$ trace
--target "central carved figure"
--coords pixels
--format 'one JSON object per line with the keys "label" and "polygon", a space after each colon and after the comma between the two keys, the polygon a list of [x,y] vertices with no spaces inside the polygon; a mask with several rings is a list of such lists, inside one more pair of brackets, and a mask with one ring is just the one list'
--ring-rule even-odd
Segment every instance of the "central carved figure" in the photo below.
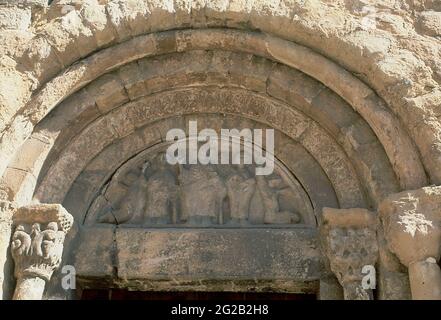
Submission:
{"label": "central carved figure", "polygon": [[177,183],[176,179],[167,167],[163,157],[162,157],[152,165],[150,162],[147,161],[142,171],[141,180],[145,182],[145,188],[141,191],[145,191],[145,197],[142,198],[146,200],[143,212],[144,212],[144,224],[160,224],[177,223],[177,217],[176,201],[177,193]]}
{"label": "central carved figure", "polygon": [[215,224],[220,222],[222,213],[222,206],[223,200],[226,195],[226,189],[225,185],[213,167],[209,165],[183,165],[180,176],[181,192],[181,200],[182,212],[181,219],[191,224]]}

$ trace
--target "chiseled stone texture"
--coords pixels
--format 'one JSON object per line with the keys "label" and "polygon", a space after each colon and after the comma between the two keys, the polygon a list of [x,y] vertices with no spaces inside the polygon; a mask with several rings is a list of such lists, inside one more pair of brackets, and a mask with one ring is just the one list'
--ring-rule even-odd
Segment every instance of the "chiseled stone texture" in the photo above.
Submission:
{"label": "chiseled stone texture", "polygon": [[368,265],[374,266],[378,258],[378,249],[376,232],[377,226],[375,214],[365,209],[341,209],[323,208],[322,223],[320,227],[321,240],[324,253],[329,260],[330,267],[343,287],[345,299],[365,300],[372,299],[371,291],[361,287],[361,283],[363,276],[363,267]]}
{"label": "chiseled stone texture", "polygon": [[[83,230],[82,238],[95,241],[82,241],[76,255],[77,276],[85,283],[93,282],[94,278],[109,279],[114,285],[141,290],[163,289],[168,290],[207,290],[226,289],[242,291],[253,287],[257,290],[270,287],[289,292],[316,292],[319,278],[321,264],[316,239],[316,232],[312,229],[190,229],[155,229],[95,227]],[[117,274],[112,272],[117,269]]]}
{"label": "chiseled stone texture", "polygon": [[[251,117],[265,117],[298,140],[314,160],[304,162],[323,176],[326,183],[316,182],[325,195],[343,207],[368,207],[374,210],[382,199],[401,190],[414,190],[430,184],[441,184],[441,34],[440,25],[441,3],[436,0],[409,1],[345,0],[191,0],[173,1],[151,0],[0,0],[0,199],[24,205],[33,200],[35,190],[54,190],[45,197],[57,195],[59,204],[66,194],[96,183],[103,167],[111,162],[106,156],[120,152],[120,156],[130,156],[153,143],[149,131],[143,129],[147,109],[157,117],[177,115],[167,97],[174,96],[195,111],[192,99],[199,104],[195,107],[221,114],[219,104],[228,112],[240,105],[241,112]],[[138,278],[166,271],[179,276],[206,272],[232,262],[225,256],[216,256],[217,250],[232,244],[218,235],[226,230],[211,234],[209,241],[220,245],[209,250],[198,249],[199,261],[187,270],[178,269],[186,264],[167,265],[167,256],[147,250],[148,243],[137,246],[129,242],[127,233],[132,232],[137,238],[151,240],[171,252],[178,240],[177,235],[114,227],[102,228],[96,234],[82,233],[79,253],[97,252],[95,262],[80,253],[77,263],[86,282],[102,276],[121,285],[127,284],[149,288],[152,284],[138,282]],[[286,256],[297,266],[311,248],[301,250],[291,240],[298,240],[293,230],[268,233],[258,229],[234,235],[244,246],[234,247],[240,257],[248,257],[257,250],[251,233],[268,241],[280,250],[290,248],[301,252],[300,256]],[[303,264],[294,270],[288,269],[281,256],[280,264],[271,266],[266,261],[255,261],[255,271],[263,276],[286,274],[291,280],[280,280],[288,287],[298,285],[297,279],[311,280],[316,261],[313,254],[309,271],[301,274]],[[207,237],[206,231],[181,230],[189,246]],[[286,143],[280,155],[293,163],[299,161],[291,151],[299,147]],[[142,102],[154,101],[162,102],[161,109],[141,108]],[[210,92],[201,85],[215,86],[218,98],[204,99]],[[275,106],[285,104],[300,111],[282,113]],[[210,254],[219,264],[200,265]],[[154,259],[159,264],[143,263],[142,254]],[[397,248],[409,239],[391,239]],[[199,88],[178,92],[186,83]],[[165,126],[153,129],[158,136],[164,135]],[[185,251],[174,254],[185,262],[187,258]],[[5,248],[1,247],[0,263],[3,263]],[[6,227],[4,238],[10,238],[10,229]],[[130,260],[124,250],[132,250]],[[432,248],[423,249],[433,254],[436,250]],[[232,94],[241,90],[248,94]],[[251,93],[260,99],[250,99]],[[392,281],[383,286],[394,286]]]}
{"label": "chiseled stone texture", "polygon": [[441,215],[441,187],[425,187],[421,189],[406,191],[387,197],[379,206],[379,211],[382,221],[386,239],[389,247],[398,257],[403,264],[407,266],[412,262],[423,261],[427,258],[431,257],[438,260],[440,256],[441,231],[440,227]]}
{"label": "chiseled stone texture", "polygon": [[434,36],[441,37],[441,12],[431,11],[425,11],[423,12],[422,12],[419,19],[420,27],[423,33],[424,33],[430,36]]}
{"label": "chiseled stone texture", "polygon": [[[273,50],[281,38],[303,45],[329,58],[359,77],[375,90],[388,106],[402,120],[403,125],[417,145],[431,182],[436,183],[441,182],[441,149],[439,141],[441,125],[437,117],[441,96],[440,43],[438,38],[439,6],[437,1],[410,2],[405,0],[378,3],[374,0],[358,1],[315,1],[287,0],[275,2],[271,0],[239,1],[197,1],[189,0],[176,2],[134,0],[130,1],[108,0],[75,1],[56,0],[46,7],[44,1],[2,1],[1,10],[8,10],[14,3],[22,10],[32,10],[33,17],[29,26],[28,12],[23,17],[19,14],[3,27],[16,33],[0,48],[4,55],[0,61],[0,131],[6,130],[0,139],[0,172],[4,171],[11,157],[31,130],[23,125],[30,121],[32,125],[39,121],[39,112],[27,112],[31,95],[43,89],[47,103],[56,103],[65,94],[69,94],[69,80],[81,77],[81,65],[77,65],[78,72],[65,79],[60,78],[57,86],[42,87],[55,76],[92,53],[143,34],[187,27],[193,28],[222,27],[256,30],[261,30],[278,38],[267,43],[265,47],[254,46],[255,53],[269,54],[282,61],[289,61],[290,48]],[[158,36],[149,47],[163,53],[186,48],[173,41],[162,41]],[[415,176],[406,187],[413,188],[421,187],[425,182]],[[396,138],[396,143],[406,148],[410,143],[390,132]],[[321,69],[322,65],[311,62],[311,68]],[[351,85],[352,99],[356,102],[356,92]],[[409,153],[407,162],[418,155]],[[340,83],[337,79],[327,79],[332,83]],[[391,161],[396,165],[406,166],[398,161]],[[115,55],[115,64],[121,58]],[[10,59],[13,63],[2,63]],[[364,98],[370,95],[365,91]],[[301,58],[310,59],[307,55]]]}

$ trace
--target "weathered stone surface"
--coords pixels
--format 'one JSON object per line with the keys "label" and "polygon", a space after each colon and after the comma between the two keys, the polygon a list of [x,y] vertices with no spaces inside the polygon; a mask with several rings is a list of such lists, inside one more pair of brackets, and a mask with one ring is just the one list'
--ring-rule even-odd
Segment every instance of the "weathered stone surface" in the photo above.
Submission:
{"label": "weathered stone surface", "polygon": [[[385,198],[379,212],[386,212],[383,220],[387,242],[380,250],[381,297],[407,297],[406,283],[397,293],[389,288],[402,281],[403,267],[394,257],[394,253],[410,271],[413,292],[419,297],[437,297],[437,291],[420,287],[427,274],[434,282],[439,280],[425,259],[438,259],[439,235],[437,224],[438,198],[409,191],[418,201],[403,198],[392,200],[388,196],[401,190],[412,190],[441,181],[441,124],[440,120],[441,84],[440,5],[438,1],[347,1],[199,0],[193,1],[123,0],[0,0],[0,198],[24,204],[40,199],[66,203],[83,222],[89,207],[107,180],[129,159],[164,138],[170,127],[183,127],[194,114],[234,115],[235,120],[219,121],[207,115],[200,118],[204,125],[218,127],[245,118],[278,130],[277,157],[296,175],[307,196],[299,192],[298,198],[310,198],[318,220],[323,206],[340,207],[368,207],[373,210]],[[27,279],[19,288],[42,288],[38,279]],[[115,199],[124,195],[123,188],[112,188],[107,195]],[[230,192],[230,204],[238,199]],[[166,288],[170,283],[164,282],[156,288]],[[309,288],[317,291],[317,284]]]}
{"label": "weathered stone surface", "polygon": [[114,272],[116,257],[116,245],[114,237],[115,231],[115,226],[102,226],[91,229],[81,230],[77,241],[78,245],[74,252],[74,265],[78,276],[84,278],[111,278],[114,276]]}
{"label": "weathered stone surface", "polygon": [[60,266],[62,257],[65,236],[72,226],[73,222],[73,218],[61,205],[53,204],[37,204],[19,208],[13,217],[15,229],[11,241],[11,251],[15,264],[15,270],[14,274],[17,279],[17,283],[13,300],[41,300],[46,282],[50,280],[54,271]]}
{"label": "weathered stone surface", "polygon": [[441,12],[433,11],[425,11],[420,14],[419,21],[418,21],[421,29],[424,34],[431,36],[441,36]]}
{"label": "weathered stone surface", "polygon": [[331,138],[325,134],[325,135],[322,134],[322,130],[315,124],[302,136],[302,143],[310,153],[316,155],[316,159],[324,170],[330,179],[335,182],[334,187],[336,190],[341,206],[346,208],[355,207],[364,207],[365,203],[364,195],[359,190],[359,182],[358,182],[353,169],[350,164],[345,161],[343,153],[340,146],[331,143]]}
{"label": "weathered stone surface", "polygon": [[402,265],[396,255],[391,252],[385,239],[383,229],[380,222],[377,231],[377,236],[379,253],[378,266],[379,264],[378,275],[378,298],[381,300],[409,300],[412,298],[411,293],[408,273],[406,267]]}
{"label": "weathered stone surface", "polygon": [[440,257],[440,246],[441,240],[440,219],[441,191],[440,187],[426,187],[421,189],[404,192],[392,195],[385,199],[380,205],[379,210],[383,225],[385,237],[389,247],[397,256],[404,265],[408,267],[409,277],[412,294],[412,298],[417,300],[424,299],[441,300],[441,271],[437,262]]}
{"label": "weathered stone surface", "polygon": [[[176,230],[156,230],[126,229],[118,228],[116,232],[116,244],[118,252],[118,277],[126,281],[143,280],[164,280],[171,279],[176,281],[229,280],[282,279],[303,282],[318,280],[319,258],[317,244],[312,230],[280,230],[276,229],[270,230]],[[236,261],[231,265],[232,259]]]}
{"label": "weathered stone surface", "polygon": [[[320,260],[313,229],[273,230],[205,230],[191,229],[187,230],[169,229],[159,230],[132,228],[94,227],[81,230],[81,239],[93,240],[86,243],[82,240],[76,252],[75,265],[79,281],[86,287],[96,287],[104,284],[120,287],[128,287],[134,290],[221,290],[245,291],[249,290],[264,291],[270,288],[283,292],[313,292],[318,289],[317,283]],[[237,264],[231,265],[232,256],[239,257]],[[90,255],[90,251],[98,254]]]}
{"label": "weathered stone surface", "polygon": [[421,261],[431,257],[439,260],[440,254],[441,232],[440,227],[441,187],[426,187],[418,190],[407,191],[392,195],[387,198],[380,204],[379,211],[383,224],[386,239],[390,248],[398,257],[403,264],[407,266],[412,262]]}
{"label": "weathered stone surface", "polygon": [[412,262],[409,266],[409,278],[411,286],[412,294],[415,300],[441,300],[441,271],[439,266],[434,258],[429,258],[423,261]]}
{"label": "weathered stone surface", "polygon": [[[139,128],[160,119],[175,115],[196,113],[200,114],[208,113],[235,114],[243,118],[251,118],[258,119],[265,123],[270,122],[276,129],[280,128],[290,136],[294,138],[304,133],[310,122],[302,113],[291,109],[280,103],[241,89],[219,89],[211,88],[192,88],[169,91],[134,101],[123,108],[117,108],[91,124],[64,150],[62,157],[55,162],[46,174],[37,192],[37,198],[42,199],[51,193],[55,197],[44,200],[52,202],[63,198],[73,180],[67,179],[67,175],[73,179],[78,176],[88,162],[101,152],[103,148],[120,138],[134,134],[134,127]],[[303,144],[325,171],[333,182],[342,206],[348,207],[361,206],[364,201],[362,192],[359,188],[359,184],[351,166],[342,150],[321,127],[315,124],[313,130],[304,135]],[[161,125],[160,130],[162,137],[166,136],[167,131],[172,128],[184,128],[188,121],[173,117],[170,126]],[[66,178],[63,182],[52,185],[52,180],[63,173]],[[199,116],[197,121],[202,121],[206,116]],[[217,116],[221,119],[225,116]]]}
{"label": "weathered stone surface", "polygon": [[109,75],[101,78],[92,85],[88,87],[88,93],[94,98],[97,105],[101,113],[106,113],[119,105],[128,101],[129,99],[126,93],[121,81],[117,76],[113,75]]}
{"label": "weathered stone surface", "polygon": [[366,300],[373,299],[372,293],[370,289],[363,287],[362,283],[363,275],[363,268],[366,266],[375,266],[378,256],[378,249],[376,232],[377,226],[377,220],[375,214],[365,209],[340,209],[324,208],[320,226],[321,240],[324,252],[330,263],[330,267],[343,287],[344,291],[344,296],[346,300]]}
{"label": "weathered stone surface", "polygon": [[31,199],[31,195],[32,191],[35,187],[36,183],[36,179],[32,173],[19,169],[11,168],[7,168],[0,182],[0,191],[2,194],[4,199],[17,202],[21,205],[28,203]]}
{"label": "weathered stone surface", "polygon": [[404,273],[391,272],[387,270],[380,269],[379,271],[380,273],[378,281],[378,291],[380,294],[378,298],[381,300],[408,300],[412,299],[409,282],[409,278],[408,274]]}
{"label": "weathered stone surface", "polygon": [[324,277],[320,280],[319,299],[322,300],[343,300],[344,298],[343,290],[342,290],[341,286],[336,278],[332,276],[327,276],[329,277]]}
{"label": "weathered stone surface", "polygon": [[[270,225],[278,225],[293,226],[294,224],[315,225],[315,219],[310,201],[307,194],[299,183],[277,159],[273,171],[269,176],[258,176],[254,165],[174,165],[167,163],[165,150],[170,145],[166,143],[146,150],[121,166],[100,190],[100,195],[88,210],[88,219],[93,223],[99,223],[143,225],[147,227],[163,226],[186,227],[246,227]],[[238,131],[242,129],[238,121]],[[98,172],[91,167],[91,172]],[[88,193],[95,195],[95,190]],[[91,184],[97,186],[99,182]]]}

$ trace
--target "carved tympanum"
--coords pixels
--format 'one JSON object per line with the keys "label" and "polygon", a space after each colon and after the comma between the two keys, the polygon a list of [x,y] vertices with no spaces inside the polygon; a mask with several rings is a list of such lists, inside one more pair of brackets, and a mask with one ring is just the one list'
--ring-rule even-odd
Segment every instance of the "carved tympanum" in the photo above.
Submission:
{"label": "carved tympanum", "polygon": [[234,226],[276,224],[315,224],[313,210],[306,192],[292,175],[278,163],[270,176],[255,175],[255,165],[236,165],[168,164],[163,150],[155,152],[147,152],[121,167],[104,187],[89,209],[87,219],[87,223],[107,223],[130,224],[153,226],[172,224],[194,226]]}

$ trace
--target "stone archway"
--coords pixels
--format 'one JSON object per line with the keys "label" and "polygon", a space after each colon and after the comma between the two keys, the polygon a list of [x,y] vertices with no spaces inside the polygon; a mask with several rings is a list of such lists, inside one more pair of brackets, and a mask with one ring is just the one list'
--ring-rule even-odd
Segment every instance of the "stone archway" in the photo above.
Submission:
{"label": "stone archway", "polygon": [[[391,194],[439,182],[439,145],[437,135],[439,125],[435,110],[439,95],[439,84],[432,70],[433,59],[426,62],[393,32],[380,29],[369,32],[355,28],[350,36],[339,36],[338,21],[325,28],[318,22],[328,15],[325,9],[341,13],[350,21],[358,22],[351,8],[330,8],[326,3],[305,6],[267,1],[241,2],[197,2],[112,1],[75,3],[65,12],[60,11],[62,3],[55,0],[50,7],[31,9],[42,14],[44,27],[36,26],[36,33],[14,57],[5,59],[6,81],[18,84],[22,90],[11,92],[7,107],[1,112],[0,165],[1,181],[0,186],[5,216],[13,214],[15,206],[25,207],[32,203],[61,203],[73,216],[76,224],[67,241],[76,249],[93,242],[93,236],[82,233],[86,214],[104,186],[124,164],[150,147],[163,141],[167,128],[185,127],[185,121],[195,116],[211,126],[241,124],[274,128],[277,134],[275,156],[296,179],[309,200],[314,214],[319,221],[323,207],[376,209]],[[381,262],[383,282],[402,279],[403,268],[386,246],[380,246],[381,257],[390,257]],[[319,273],[309,274],[302,283],[321,280],[324,287],[330,266],[325,266],[323,276]],[[117,227],[101,227],[103,239],[110,236],[111,243],[118,235]],[[109,270],[101,278],[112,278],[117,267],[109,256]],[[9,243],[11,219],[7,218],[3,242]],[[288,242],[295,247],[311,235],[307,236]],[[383,285],[383,296],[393,295],[393,290]],[[315,263],[324,257],[315,254],[307,261]],[[415,42],[429,39],[422,33]],[[3,246],[3,258],[4,262],[8,246]],[[406,282],[400,290],[406,295]],[[140,237],[151,237],[141,230]],[[300,16],[311,22],[304,24]],[[318,290],[316,285],[306,290]],[[201,230],[201,239],[207,236]]]}

